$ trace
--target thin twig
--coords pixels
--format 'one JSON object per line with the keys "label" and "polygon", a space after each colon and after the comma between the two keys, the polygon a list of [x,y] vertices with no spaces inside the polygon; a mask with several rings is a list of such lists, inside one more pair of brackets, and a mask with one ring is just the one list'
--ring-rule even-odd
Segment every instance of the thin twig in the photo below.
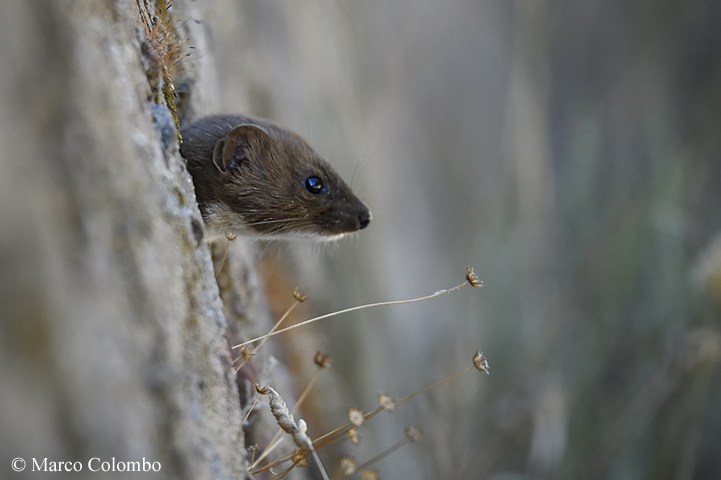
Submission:
{"label": "thin twig", "polygon": [[240,348],[248,344],[306,325],[324,319],[351,312],[373,307],[404,304],[412,303],[426,300],[450,293],[459,289],[466,285],[467,281],[447,290],[441,290],[430,295],[422,297],[406,300],[380,302],[353,307],[330,313],[309,319],[290,326],[236,345],[230,348]]}

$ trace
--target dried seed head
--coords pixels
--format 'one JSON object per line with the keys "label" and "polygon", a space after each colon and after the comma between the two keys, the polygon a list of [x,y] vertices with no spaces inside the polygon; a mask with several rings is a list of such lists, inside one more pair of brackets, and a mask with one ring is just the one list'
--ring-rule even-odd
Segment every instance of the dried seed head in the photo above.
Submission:
{"label": "dried seed head", "polygon": [[353,427],[348,430],[348,433],[349,439],[352,443],[356,444],[360,444],[361,440],[357,427]]}
{"label": "dried seed head", "polygon": [[332,362],[329,356],[318,351],[314,357],[314,363],[320,368],[327,369],[331,368]]}
{"label": "dried seed head", "polygon": [[417,442],[421,440],[422,436],[421,432],[419,428],[413,425],[409,425],[405,430],[405,434],[408,439],[413,443]]}
{"label": "dried seed head", "polygon": [[259,449],[258,445],[257,443],[247,447],[247,451],[251,453],[257,452]]}
{"label": "dried seed head", "polygon": [[479,349],[473,356],[473,364],[476,369],[484,373],[489,374],[489,365],[486,358]]}
{"label": "dried seed head", "polygon": [[361,475],[361,480],[380,480],[380,474],[375,470],[364,470],[362,474]]}
{"label": "dried seed head", "polygon": [[299,448],[294,451],[291,456],[292,462],[297,466],[301,467],[305,467],[308,462],[308,458],[311,453],[309,449],[305,448]]}
{"label": "dried seed head", "polygon": [[362,411],[355,407],[351,407],[348,411],[348,417],[350,422],[356,427],[358,427],[362,425],[365,419]]}
{"label": "dried seed head", "polygon": [[231,232],[227,232],[226,231],[225,236],[228,239],[226,240],[232,241],[236,239],[238,235],[239,234]]}
{"label": "dried seed head", "polygon": [[389,411],[393,411],[395,408],[395,404],[390,396],[385,394],[381,394],[379,398],[379,403],[381,407],[385,410]]}
{"label": "dried seed head", "polygon": [[297,286],[294,290],[293,295],[295,299],[299,302],[304,302],[307,298],[308,297],[304,294],[300,292],[298,287]]}
{"label": "dried seed head", "polygon": [[267,387],[269,398],[269,405],[272,413],[282,430],[291,435],[294,443],[299,447],[308,449],[312,448],[312,441],[305,433],[303,429],[296,423],[286,404],[280,395],[271,386]]}
{"label": "dried seed head", "polygon": [[466,279],[470,284],[471,286],[476,287],[482,287],[483,283],[478,277],[470,266],[468,266],[467,269],[466,275]]}
{"label": "dried seed head", "polygon": [[265,387],[261,387],[258,383],[257,385],[256,383],[255,388],[258,394],[263,395],[268,395],[270,392],[269,388],[267,386]]}
{"label": "dried seed head", "polygon": [[252,359],[255,353],[254,352],[248,345],[244,346],[240,349],[240,355],[244,363]]}
{"label": "dried seed head", "polygon": [[350,457],[342,457],[340,460],[340,467],[341,471],[345,476],[349,476],[354,474],[358,467],[357,463]]}

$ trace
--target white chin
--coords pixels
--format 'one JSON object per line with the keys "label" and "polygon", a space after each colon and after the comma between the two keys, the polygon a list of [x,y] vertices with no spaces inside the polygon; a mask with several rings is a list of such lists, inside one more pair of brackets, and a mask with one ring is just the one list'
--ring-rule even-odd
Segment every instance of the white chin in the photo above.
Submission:
{"label": "white chin", "polygon": [[280,234],[258,235],[256,236],[262,239],[267,239],[292,241],[296,240],[318,242],[331,242],[336,241],[342,238],[346,235],[345,233],[330,235],[324,235],[315,233],[303,232],[288,232]]}
{"label": "white chin", "polygon": [[237,229],[230,230],[214,229],[208,231],[208,236],[212,239],[225,237],[227,233],[234,233],[241,237],[253,239],[268,240],[295,241],[306,241],[322,243],[334,242],[344,237],[345,233],[330,235],[322,235],[314,233],[300,232],[290,232],[278,234],[267,234],[256,232],[250,229],[246,228],[240,231]]}
{"label": "white chin", "polygon": [[316,241],[327,242],[336,241],[341,239],[342,238],[347,234],[343,233],[340,233],[342,234],[338,234],[327,236],[320,236],[314,237],[318,240]]}

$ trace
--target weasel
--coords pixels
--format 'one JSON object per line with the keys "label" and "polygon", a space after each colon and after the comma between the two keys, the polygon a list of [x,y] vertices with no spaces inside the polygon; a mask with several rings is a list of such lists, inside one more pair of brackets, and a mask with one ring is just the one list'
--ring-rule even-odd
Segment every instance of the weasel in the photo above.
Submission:
{"label": "weasel", "polygon": [[213,235],[229,232],[247,236],[266,238],[309,238],[322,241],[338,239],[344,235],[367,227],[371,219],[371,213],[330,165],[324,160],[298,135],[263,119],[237,115],[216,115],[203,118],[181,129],[182,141],[180,152],[187,162],[187,168],[192,177],[200,210],[209,233]]}

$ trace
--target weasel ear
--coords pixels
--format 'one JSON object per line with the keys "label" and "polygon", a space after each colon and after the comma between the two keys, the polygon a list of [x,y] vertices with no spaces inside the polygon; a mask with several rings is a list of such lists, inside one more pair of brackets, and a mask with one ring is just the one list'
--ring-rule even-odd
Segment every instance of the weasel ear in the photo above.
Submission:
{"label": "weasel ear", "polygon": [[213,162],[216,168],[223,173],[237,168],[241,166],[243,162],[248,162],[253,151],[260,152],[266,147],[268,136],[267,131],[255,125],[247,124],[243,124],[232,129],[228,135],[217,143],[213,151]]}

